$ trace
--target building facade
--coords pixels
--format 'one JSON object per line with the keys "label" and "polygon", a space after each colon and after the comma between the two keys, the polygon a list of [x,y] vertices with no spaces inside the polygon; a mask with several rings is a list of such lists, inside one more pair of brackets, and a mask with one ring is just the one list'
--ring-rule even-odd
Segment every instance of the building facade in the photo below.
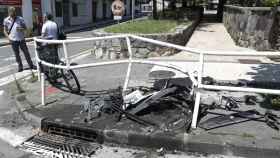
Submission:
{"label": "building facade", "polygon": [[[114,0],[41,0],[42,2],[42,12],[44,13],[48,12],[53,14],[55,18],[55,21],[61,26],[66,26],[64,27],[79,25],[87,24],[108,19],[112,19],[113,17],[111,9],[111,5],[113,1]],[[131,13],[131,9],[130,11],[131,5],[130,0],[125,0],[124,2],[126,6],[126,15],[130,15]]]}
{"label": "building facade", "polygon": [[[68,27],[87,24],[108,19],[112,19],[113,17],[111,10],[111,5],[114,0],[0,0],[0,19],[2,24],[3,20],[8,14],[8,7],[12,6],[16,7],[17,13],[23,17],[26,23],[28,28],[31,29],[37,24],[42,22],[42,15],[45,13],[49,13],[53,14],[55,20],[59,25],[64,27]],[[131,15],[131,0],[123,0],[125,4],[126,12],[125,10],[126,15]]]}

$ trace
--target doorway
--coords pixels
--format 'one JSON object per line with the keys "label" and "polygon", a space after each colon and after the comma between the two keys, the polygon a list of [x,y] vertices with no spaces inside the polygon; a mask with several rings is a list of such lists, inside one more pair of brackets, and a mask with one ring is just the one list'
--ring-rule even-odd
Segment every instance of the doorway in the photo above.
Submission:
{"label": "doorway", "polygon": [[103,19],[105,19],[107,18],[106,14],[107,16],[107,4],[104,2],[102,6],[104,7],[102,7]]}
{"label": "doorway", "polygon": [[95,22],[97,17],[97,2],[96,1],[92,1],[92,22]]}
{"label": "doorway", "polygon": [[70,15],[69,17],[70,13],[69,10],[70,4],[69,0],[64,0],[62,1],[63,3],[63,22],[64,26],[70,26]]}

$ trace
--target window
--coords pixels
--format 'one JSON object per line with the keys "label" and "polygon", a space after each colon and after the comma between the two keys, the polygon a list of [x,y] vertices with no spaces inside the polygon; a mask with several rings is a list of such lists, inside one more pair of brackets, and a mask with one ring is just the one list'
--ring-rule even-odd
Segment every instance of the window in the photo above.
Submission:
{"label": "window", "polygon": [[62,5],[62,1],[58,1],[56,0],[55,3],[55,9],[56,17],[62,17],[62,9],[63,11]]}
{"label": "window", "polygon": [[78,7],[77,3],[72,3],[72,13],[73,17],[77,17],[78,15]]}

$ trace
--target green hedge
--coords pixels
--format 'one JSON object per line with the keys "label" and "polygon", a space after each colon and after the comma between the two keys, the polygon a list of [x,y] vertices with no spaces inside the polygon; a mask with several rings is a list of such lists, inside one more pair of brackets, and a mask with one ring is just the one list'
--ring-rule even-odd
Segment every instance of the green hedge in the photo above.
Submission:
{"label": "green hedge", "polygon": [[264,0],[264,2],[265,6],[274,7],[278,5],[279,5],[280,1],[280,0]]}
{"label": "green hedge", "polygon": [[280,0],[228,0],[227,3],[232,5],[236,5],[246,7],[274,7],[278,5],[279,5],[280,1]]}

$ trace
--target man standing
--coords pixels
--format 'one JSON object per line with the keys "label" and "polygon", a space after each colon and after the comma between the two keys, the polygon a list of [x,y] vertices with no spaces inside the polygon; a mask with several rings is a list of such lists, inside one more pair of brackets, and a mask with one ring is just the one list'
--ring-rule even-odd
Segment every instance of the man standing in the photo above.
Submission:
{"label": "man standing", "polygon": [[53,16],[51,14],[47,14],[45,15],[44,16],[44,23],[42,29],[41,36],[45,39],[51,39],[56,40],[58,35],[58,26],[53,20]]}
{"label": "man standing", "polygon": [[4,28],[4,34],[9,40],[11,44],[16,58],[16,62],[18,63],[18,72],[24,71],[23,70],[23,66],[21,58],[19,53],[20,53],[19,49],[20,47],[23,53],[30,68],[31,69],[35,69],[35,68],[32,62],[27,46],[25,41],[24,32],[26,30],[26,26],[24,21],[22,17],[18,16],[16,16],[16,11],[14,7],[9,7],[8,11],[9,15],[6,19],[5,17],[3,24]]}
{"label": "man standing", "polygon": [[[44,39],[53,40],[57,40],[58,38],[58,25],[53,21],[53,17],[52,15],[47,13],[47,14],[44,15],[44,23],[42,27],[41,36]],[[44,51],[39,53],[42,54],[47,55],[45,59],[43,59],[54,64],[58,64],[59,63],[58,48],[58,44],[50,44],[42,43],[43,48],[44,46]]]}

